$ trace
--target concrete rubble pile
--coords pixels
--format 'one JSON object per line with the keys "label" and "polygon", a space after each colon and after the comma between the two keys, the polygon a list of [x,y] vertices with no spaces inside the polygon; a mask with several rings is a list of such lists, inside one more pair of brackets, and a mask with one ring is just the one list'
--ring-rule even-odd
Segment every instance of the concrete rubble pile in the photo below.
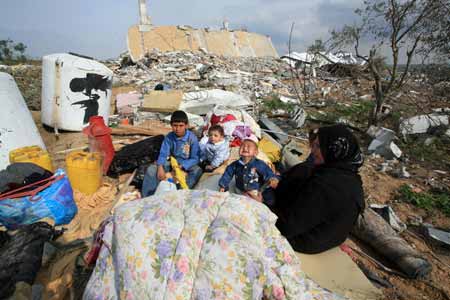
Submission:
{"label": "concrete rubble pile", "polygon": [[277,93],[289,96],[295,93],[288,85],[281,82],[282,78],[290,76],[289,66],[281,60],[273,57],[253,58],[231,58],[197,52],[177,51],[163,53],[155,50],[135,64],[125,65],[120,63],[128,60],[125,53],[120,60],[114,62],[111,68],[116,76],[115,83],[123,85],[132,84],[142,88],[144,93],[149,90],[153,90],[157,84],[162,83],[169,85],[174,88],[189,92],[210,89],[222,89],[234,92],[255,99]]}

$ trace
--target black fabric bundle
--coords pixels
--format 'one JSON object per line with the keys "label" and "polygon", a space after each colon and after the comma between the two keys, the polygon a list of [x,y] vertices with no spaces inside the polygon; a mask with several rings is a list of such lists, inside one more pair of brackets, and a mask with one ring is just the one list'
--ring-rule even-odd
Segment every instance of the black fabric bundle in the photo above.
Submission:
{"label": "black fabric bundle", "polygon": [[143,178],[147,167],[158,158],[159,153],[164,137],[162,134],[157,136],[151,137],[135,143],[125,146],[116,153],[108,171],[108,176],[116,177],[122,174],[132,172],[136,169],[139,169],[132,183],[138,187],[142,185]]}
{"label": "black fabric bundle", "polygon": [[56,234],[53,227],[43,221],[29,225],[25,225],[14,231],[0,232],[0,299],[5,299],[11,296],[15,290],[15,284],[18,282],[25,282],[32,285],[41,266],[44,244],[54,238]]}
{"label": "black fabric bundle", "polygon": [[37,165],[32,163],[13,163],[4,170],[0,171],[0,193],[5,193],[7,192],[47,178],[52,176],[54,174],[49,171],[44,169]]}

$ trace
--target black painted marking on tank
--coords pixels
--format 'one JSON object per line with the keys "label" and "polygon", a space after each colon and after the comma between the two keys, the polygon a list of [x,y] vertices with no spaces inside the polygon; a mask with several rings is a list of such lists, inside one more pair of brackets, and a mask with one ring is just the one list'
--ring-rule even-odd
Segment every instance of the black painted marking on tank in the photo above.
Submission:
{"label": "black painted marking on tank", "polygon": [[[83,121],[83,124],[87,124],[91,116],[97,116],[99,107],[98,100],[100,96],[98,92],[103,92],[107,95],[108,90],[112,88],[112,80],[107,76],[97,74],[93,73],[87,73],[86,78],[73,78],[70,82],[70,90],[75,93],[82,93],[89,98],[88,99],[79,101],[72,103],[72,105],[80,105],[80,107],[85,109],[85,113]],[[97,92],[98,93],[93,93],[93,91]]]}

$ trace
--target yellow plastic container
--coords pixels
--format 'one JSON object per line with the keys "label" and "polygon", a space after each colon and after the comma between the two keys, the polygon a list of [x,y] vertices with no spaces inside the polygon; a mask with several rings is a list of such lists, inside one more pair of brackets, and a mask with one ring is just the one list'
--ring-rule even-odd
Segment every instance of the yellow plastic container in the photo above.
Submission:
{"label": "yellow plastic container", "polygon": [[82,151],[75,151],[69,153],[66,157],[67,172],[72,188],[77,190],[87,195],[95,193],[100,187],[102,179],[102,157],[100,153],[96,152],[91,153]]}
{"label": "yellow plastic container", "polygon": [[48,152],[44,150],[38,146],[28,146],[13,150],[9,152],[9,159],[10,163],[14,163],[25,162],[33,163],[49,171],[53,172],[54,170],[51,159]]}
{"label": "yellow plastic container", "polygon": [[272,163],[275,163],[281,160],[281,150],[280,146],[276,144],[277,143],[270,138],[270,137],[263,135],[263,136],[259,143],[259,149],[260,151],[265,153]]}

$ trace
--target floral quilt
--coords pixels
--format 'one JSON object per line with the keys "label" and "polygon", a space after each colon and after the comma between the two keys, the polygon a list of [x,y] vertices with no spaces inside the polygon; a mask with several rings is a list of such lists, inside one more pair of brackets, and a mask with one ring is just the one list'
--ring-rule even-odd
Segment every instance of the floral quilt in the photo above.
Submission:
{"label": "floral quilt", "polygon": [[204,190],[198,191],[181,190],[146,198],[125,204],[116,209],[114,215],[105,228],[102,248],[95,268],[84,293],[84,299],[200,299],[301,299],[308,300],[317,299],[324,300],[341,298],[319,287],[305,276],[301,270],[300,261],[288,243],[280,234],[275,226],[276,216],[264,205],[243,196]]}

